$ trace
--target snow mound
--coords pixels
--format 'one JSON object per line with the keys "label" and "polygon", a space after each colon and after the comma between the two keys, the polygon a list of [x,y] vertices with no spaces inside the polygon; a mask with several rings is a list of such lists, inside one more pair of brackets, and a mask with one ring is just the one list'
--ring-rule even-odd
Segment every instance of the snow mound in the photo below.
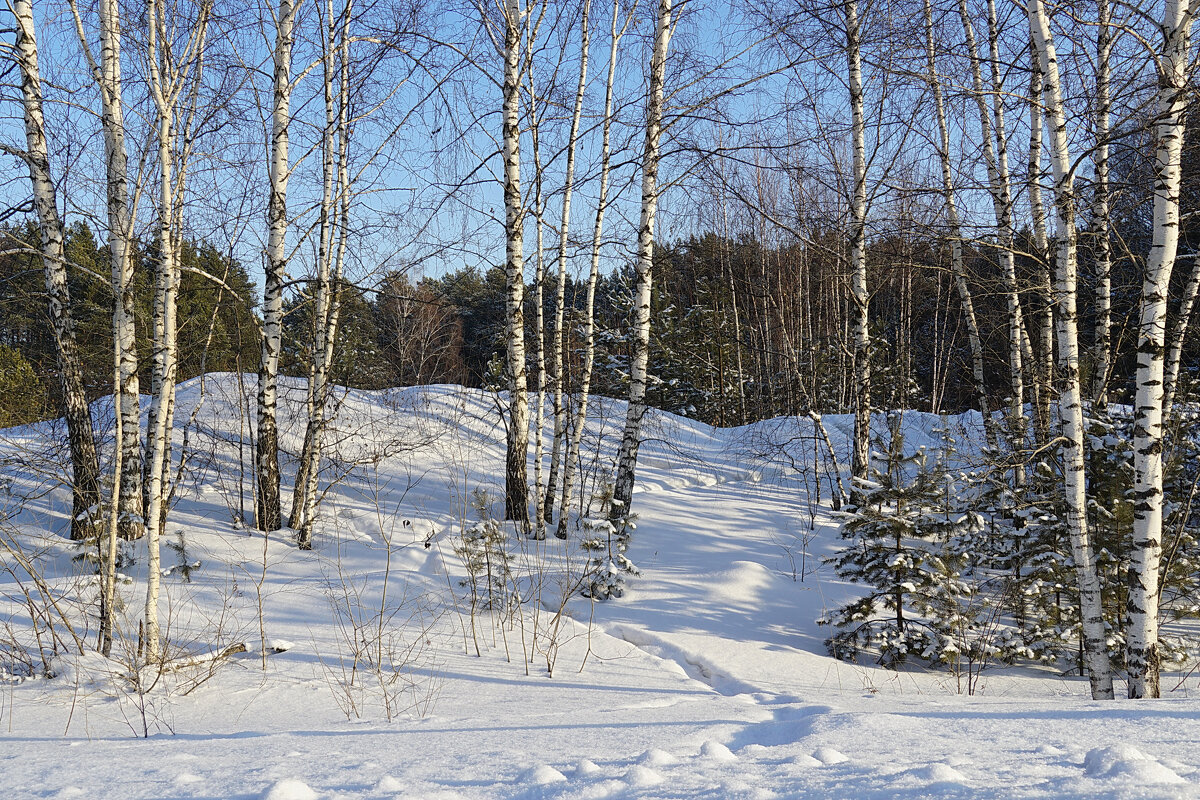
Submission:
{"label": "snow mound", "polygon": [[174,778],[174,783],[181,785],[187,785],[201,782],[205,779],[193,773],[186,772],[178,775]]}
{"label": "snow mound", "polygon": [[263,796],[263,800],[317,800],[318,794],[305,783],[299,779],[289,778],[280,781],[273,785]]}
{"label": "snow mound", "polygon": [[812,756],[804,753],[800,753],[795,755],[791,760],[794,765],[804,767],[817,767],[821,766],[825,763]]}
{"label": "snow mound", "polygon": [[521,778],[521,783],[536,785],[546,785],[561,782],[565,782],[567,779],[563,773],[553,767],[546,765],[540,765],[527,771]]}
{"label": "snow mound", "polygon": [[950,765],[943,763],[937,763],[914,771],[915,775],[929,781],[936,783],[962,783],[966,781],[965,776],[959,771]]}
{"label": "snow mound", "polygon": [[635,765],[624,775],[625,779],[631,786],[638,787],[651,787],[659,785],[664,781],[663,776],[658,772],[645,766],[639,765]]}
{"label": "snow mound", "polygon": [[736,761],[737,758],[727,746],[713,740],[708,740],[702,745],[701,752],[702,757],[713,761],[724,762]]}
{"label": "snow mound", "polygon": [[588,759],[582,759],[577,763],[574,774],[578,777],[588,777],[597,775],[602,772],[601,768],[594,762]]}
{"label": "snow mound", "polygon": [[655,748],[651,748],[643,753],[638,759],[639,763],[648,767],[657,767],[674,765],[678,763],[679,759],[673,755],[661,749]]}
{"label": "snow mound", "polygon": [[378,794],[387,793],[396,793],[404,791],[404,785],[401,781],[390,775],[383,775],[374,786],[374,792]]}
{"label": "snow mound", "polygon": [[812,754],[815,759],[825,765],[831,765],[841,763],[849,760],[848,756],[831,747],[824,746],[819,748]]}
{"label": "snow mound", "polygon": [[1110,779],[1149,784],[1175,784],[1187,782],[1178,773],[1131,745],[1124,744],[1091,749],[1084,758],[1084,770],[1091,778]]}

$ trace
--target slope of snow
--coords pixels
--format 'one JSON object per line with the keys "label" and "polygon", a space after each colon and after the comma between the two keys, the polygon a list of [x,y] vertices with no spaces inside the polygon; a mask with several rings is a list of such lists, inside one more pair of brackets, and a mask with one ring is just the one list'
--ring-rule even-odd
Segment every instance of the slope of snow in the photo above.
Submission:
{"label": "slope of snow", "polygon": [[[346,393],[338,419],[337,454],[312,553],[298,552],[283,531],[261,536],[234,521],[253,501],[237,453],[250,457],[249,427],[234,376],[211,376],[180,387],[176,444],[191,454],[165,540],[184,551],[164,550],[164,618],[173,653],[189,664],[162,675],[148,667],[135,684],[136,620],[144,593],[144,556],[128,567],[121,591],[129,616],[111,661],[90,652],[55,658],[53,679],[16,677],[0,686],[0,784],[5,798],[389,798],[1200,797],[1200,677],[1164,678],[1170,697],[1160,702],[1091,702],[1080,679],[1051,672],[992,667],[975,697],[965,695],[954,675],[912,667],[901,673],[829,659],[816,618],[855,593],[820,561],[840,544],[826,477],[817,482],[811,422],[780,419],[728,431],[654,412],[639,464],[638,527],[630,555],[641,570],[622,599],[598,605],[565,597],[586,559],[576,543],[509,539],[522,606],[487,610],[483,580],[473,602],[458,549],[480,495],[493,514],[502,512],[503,433],[494,396],[454,387]],[[0,432],[7,542],[37,556],[49,590],[64,599],[96,592],[75,547],[62,538],[70,505],[52,425]],[[584,501],[610,473],[625,406],[602,400],[585,430]],[[9,552],[1,579],[9,630],[30,629],[18,566]],[[300,449],[303,387],[291,383],[284,398],[283,447]],[[903,421],[909,446],[937,446],[942,419],[909,412]],[[843,465],[851,419],[829,416],[826,425]],[[76,635],[93,644],[95,619],[71,616]],[[978,417],[950,420],[963,438],[977,437]],[[4,650],[0,664],[21,673]],[[218,655],[237,643],[247,651]]]}

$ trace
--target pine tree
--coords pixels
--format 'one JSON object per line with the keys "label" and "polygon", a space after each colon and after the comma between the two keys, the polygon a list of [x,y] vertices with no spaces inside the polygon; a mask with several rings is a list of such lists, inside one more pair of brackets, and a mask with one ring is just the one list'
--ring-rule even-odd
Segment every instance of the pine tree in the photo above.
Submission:
{"label": "pine tree", "polygon": [[955,537],[964,536],[981,526],[979,514],[952,506],[957,491],[946,464],[952,453],[948,445],[933,461],[924,448],[905,454],[901,413],[893,412],[888,418],[890,437],[886,454],[875,453],[869,479],[856,479],[858,504],[846,508],[842,536],[851,544],[833,560],[838,576],[871,587],[866,595],[821,620],[840,629],[825,642],[833,656],[852,660],[865,650],[877,651],[879,664],[896,668],[912,654],[934,663],[963,650],[955,642],[955,632],[968,629],[972,625],[965,615],[969,605],[960,601],[974,592],[962,578],[963,556],[944,546]]}

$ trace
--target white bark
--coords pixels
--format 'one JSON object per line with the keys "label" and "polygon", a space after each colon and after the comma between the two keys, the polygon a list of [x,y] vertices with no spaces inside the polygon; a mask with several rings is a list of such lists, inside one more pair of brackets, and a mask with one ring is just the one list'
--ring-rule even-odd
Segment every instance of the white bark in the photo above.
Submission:
{"label": "white bark", "polygon": [[120,533],[125,538],[140,538],[144,529],[142,510],[139,388],[134,315],[133,274],[131,247],[133,235],[133,206],[130,202],[128,164],[125,140],[121,59],[121,28],[118,0],[99,0],[98,9],[101,53],[98,63],[93,56],[76,1],[69,0],[77,35],[101,98],[101,119],[106,167],[106,201],[112,288],[114,297],[113,335],[119,354],[119,392],[124,431],[120,499]]}
{"label": "white bark", "polygon": [[312,358],[306,395],[306,431],[294,490],[290,524],[295,531],[300,549],[311,549],[318,502],[320,466],[326,430],[332,367],[340,314],[340,294],[347,242],[351,193],[348,158],[351,127],[349,115],[350,84],[349,65],[349,21],[354,10],[350,0],[336,14],[331,0],[326,1],[327,34],[325,40],[323,83],[325,115],[322,149],[322,198],[319,211],[317,273],[313,303]]}
{"label": "white bark", "polygon": [[258,476],[258,489],[256,501],[256,525],[260,530],[271,531],[281,527],[280,478],[276,413],[278,398],[278,368],[282,337],[283,289],[287,273],[287,191],[290,174],[289,155],[289,137],[292,51],[296,8],[293,0],[280,0],[276,17],[276,40],[273,56],[273,97],[270,138],[268,147],[269,169],[269,194],[267,212],[268,236],[263,301],[262,345],[257,395],[256,465]]}
{"label": "white bark", "polygon": [[[930,0],[924,0],[923,7],[926,33],[927,81],[932,91],[939,134],[938,152],[942,175],[942,190],[950,236],[952,273],[954,277],[967,330],[977,401],[982,418],[989,446],[994,450],[999,445],[994,421],[990,412],[984,367],[983,346],[963,259],[961,227],[957,207],[950,154],[950,136],[940,80],[937,72],[932,9]],[[985,127],[985,150],[991,150],[990,131]],[[994,160],[989,165],[989,174],[995,175]],[[977,85],[977,95],[982,101],[981,85]],[[968,32],[973,46],[973,34],[968,25]],[[981,117],[987,118],[986,107]]]}
{"label": "white bark", "polygon": [[1095,324],[1094,331],[1092,400],[1100,407],[1107,405],[1107,387],[1111,366],[1111,263],[1109,201],[1109,172],[1110,90],[1111,14],[1108,0],[1098,0],[1097,27],[1097,48],[1095,106],[1095,130],[1096,142],[1094,154],[1093,218],[1092,233],[1095,256],[1095,282],[1094,286]]}
{"label": "white bark", "polygon": [[650,65],[644,143],[642,159],[642,188],[634,303],[634,320],[630,372],[630,390],[626,421],[619,451],[610,515],[615,520],[628,518],[634,486],[637,456],[640,443],[642,420],[646,410],[650,329],[650,308],[653,272],[654,232],[658,198],[658,176],[664,97],[665,66],[672,29],[672,0],[658,0],[654,42]]}
{"label": "white bark", "polygon": [[586,423],[591,380],[594,367],[595,345],[595,325],[594,304],[599,272],[604,217],[608,202],[608,193],[611,164],[611,130],[613,118],[613,104],[617,59],[620,41],[627,29],[630,17],[619,32],[620,0],[614,0],[612,8],[610,49],[606,82],[604,114],[602,120],[602,132],[599,194],[591,244],[591,258],[584,313],[584,353],[577,405],[570,437],[569,447],[563,467],[563,479],[556,536],[561,539],[567,539],[567,522],[577,464],[579,459],[583,429]]}
{"label": "white bark", "polygon": [[1008,357],[1011,398],[1009,410],[1010,433],[1015,447],[1023,447],[1025,432],[1024,405],[1024,370],[1028,338],[1025,331],[1015,267],[1014,244],[1013,204],[1003,100],[1004,96],[1003,76],[1000,67],[999,40],[1000,34],[994,0],[988,0],[988,38],[992,104],[990,112],[986,100],[981,60],[969,9],[965,0],[959,0],[959,15],[965,34],[972,75],[972,87],[980,122],[981,137],[994,218],[997,253],[1007,303],[1009,344]]}
{"label": "white bark", "polygon": [[567,274],[567,260],[566,256],[574,182],[576,152],[588,71],[590,34],[589,23],[591,0],[584,0],[581,21],[580,68],[567,145],[564,190],[558,235],[556,301],[552,335],[553,351],[551,380],[553,395],[554,433],[550,467],[542,515],[547,523],[551,523],[562,453],[566,450],[567,412],[564,402],[565,381],[563,356],[565,344],[564,321]]}
{"label": "white bark", "polygon": [[1179,196],[1182,171],[1181,160],[1187,98],[1191,13],[1189,0],[1166,0],[1162,25],[1163,45],[1158,57],[1158,110],[1157,114],[1153,242],[1146,265],[1140,308],[1134,426],[1134,516],[1132,551],[1130,557],[1126,636],[1126,668],[1129,674],[1128,693],[1131,698],[1160,696],[1158,645],[1159,578],[1163,514],[1163,388],[1167,295],[1179,242]]}
{"label": "white bark", "polygon": [[867,284],[866,234],[867,197],[866,176],[865,114],[862,79],[860,26],[857,0],[845,0],[843,7],[845,22],[849,99],[851,114],[852,178],[853,182],[850,211],[851,320],[854,361],[853,391],[855,419],[850,473],[856,478],[865,479],[868,473],[871,412],[871,356],[869,322],[869,294]]}
{"label": "white bark", "polygon": [[1108,656],[1099,578],[1087,523],[1084,460],[1084,419],[1080,388],[1078,331],[1076,314],[1077,266],[1074,187],[1065,112],[1062,100],[1056,52],[1047,14],[1041,0],[1029,0],[1028,11],[1031,32],[1036,45],[1042,74],[1045,117],[1050,129],[1056,215],[1056,312],[1061,388],[1059,399],[1067,529],[1070,537],[1080,598],[1084,659],[1089,675],[1093,699],[1111,699],[1113,694],[1111,669]]}
{"label": "white bark", "polygon": [[517,521],[524,529],[529,527],[527,468],[529,427],[528,393],[524,326],[524,270],[523,231],[525,212],[520,185],[520,116],[519,112],[521,28],[525,16],[518,0],[507,0],[504,7],[504,61],[502,124],[506,242],[506,348],[510,395],[510,412],[506,449],[505,518]]}
{"label": "white bark", "polygon": [[[189,20],[189,38],[183,49],[171,46],[175,15],[168,15],[160,0],[147,0],[148,83],[155,110],[158,145],[159,194],[158,215],[159,261],[156,272],[155,303],[152,344],[153,350],[152,395],[147,436],[146,472],[144,476],[148,566],[144,632],[148,660],[157,659],[159,652],[158,596],[161,571],[159,539],[165,525],[177,362],[177,306],[180,278],[180,249],[183,237],[179,228],[187,166],[189,126],[194,117],[183,112],[179,103],[190,80],[201,81],[209,7],[201,3],[196,20]],[[177,153],[177,140],[185,143],[181,152]]]}
{"label": "white bark", "polygon": [[1043,123],[1042,104],[1044,78],[1037,44],[1031,38],[1031,78],[1029,104],[1030,120],[1030,139],[1027,188],[1030,206],[1035,260],[1040,265],[1038,293],[1043,297],[1038,317],[1041,351],[1038,355],[1039,363],[1035,371],[1034,390],[1035,419],[1039,442],[1044,443],[1049,440],[1050,406],[1054,380],[1054,307],[1051,259],[1048,249],[1048,234],[1042,192],[1043,167],[1042,162]]}
{"label": "white bark", "polygon": [[14,0],[11,7],[17,24],[14,49],[21,76],[22,103],[27,147],[24,158],[29,171],[35,208],[38,215],[43,271],[48,300],[48,315],[54,337],[61,390],[71,452],[73,498],[71,537],[77,541],[91,536],[100,501],[100,470],[77,344],[64,258],[64,229],[57,205],[57,192],[51,176],[43,109],[43,98],[32,0]]}
{"label": "white bark", "polygon": [[534,81],[532,60],[533,42],[529,41],[526,62],[528,88],[530,99],[530,131],[535,185],[533,207],[535,222],[535,273],[534,278],[536,393],[533,427],[534,433],[534,524],[531,536],[539,541],[545,539],[546,517],[544,513],[543,458],[544,446],[545,402],[547,389],[545,299],[545,268],[544,221],[545,203],[543,189],[543,170],[540,151],[540,120],[538,116],[538,98]]}

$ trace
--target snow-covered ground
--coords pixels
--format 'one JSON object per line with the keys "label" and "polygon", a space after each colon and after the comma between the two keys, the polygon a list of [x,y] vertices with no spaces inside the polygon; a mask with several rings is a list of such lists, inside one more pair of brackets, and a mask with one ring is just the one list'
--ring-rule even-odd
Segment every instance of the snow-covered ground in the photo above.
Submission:
{"label": "snow-covered ground", "polygon": [[[547,798],[1200,797],[1200,676],[1165,676],[1163,701],[1092,703],[1085,682],[1053,672],[991,667],[972,697],[954,675],[913,666],[900,673],[829,659],[816,618],[856,592],[820,561],[840,544],[824,478],[817,504],[815,476],[789,467],[813,463],[808,422],[780,420],[728,431],[656,413],[639,463],[638,526],[630,557],[642,569],[623,598],[594,606],[578,596],[563,602],[584,564],[577,542],[508,540],[523,601],[519,611],[485,610],[486,587],[477,593],[474,614],[460,554],[462,529],[479,521],[472,500],[481,491],[495,514],[500,507],[504,439],[493,396],[449,386],[347,395],[339,421],[338,451],[352,468],[327,494],[313,552],[299,552],[281,532],[265,538],[234,523],[239,507],[250,508],[250,477],[238,468],[239,425],[250,447],[232,376],[212,376],[180,387],[177,444],[191,452],[189,472],[167,526],[163,616],[174,659],[171,671],[143,669],[141,694],[130,678],[144,588],[144,557],[125,570],[131,582],[120,589],[130,618],[111,662],[92,654],[58,656],[54,676],[0,685],[0,796],[7,798]],[[11,513],[2,538],[36,556],[55,598],[95,593],[77,549],[62,537],[70,507],[45,425],[2,432],[3,493]],[[585,486],[590,492],[609,471],[624,406],[604,400],[589,423]],[[21,636],[31,628],[13,556],[6,554],[4,623]],[[907,442],[936,444],[940,419],[909,413]],[[825,422],[842,457],[850,420],[830,416]],[[73,615],[74,633],[91,645],[96,623]],[[292,418],[282,444],[298,450],[301,431]],[[237,643],[248,649],[214,661],[202,657]],[[287,407],[297,412],[303,393],[293,385]]]}

